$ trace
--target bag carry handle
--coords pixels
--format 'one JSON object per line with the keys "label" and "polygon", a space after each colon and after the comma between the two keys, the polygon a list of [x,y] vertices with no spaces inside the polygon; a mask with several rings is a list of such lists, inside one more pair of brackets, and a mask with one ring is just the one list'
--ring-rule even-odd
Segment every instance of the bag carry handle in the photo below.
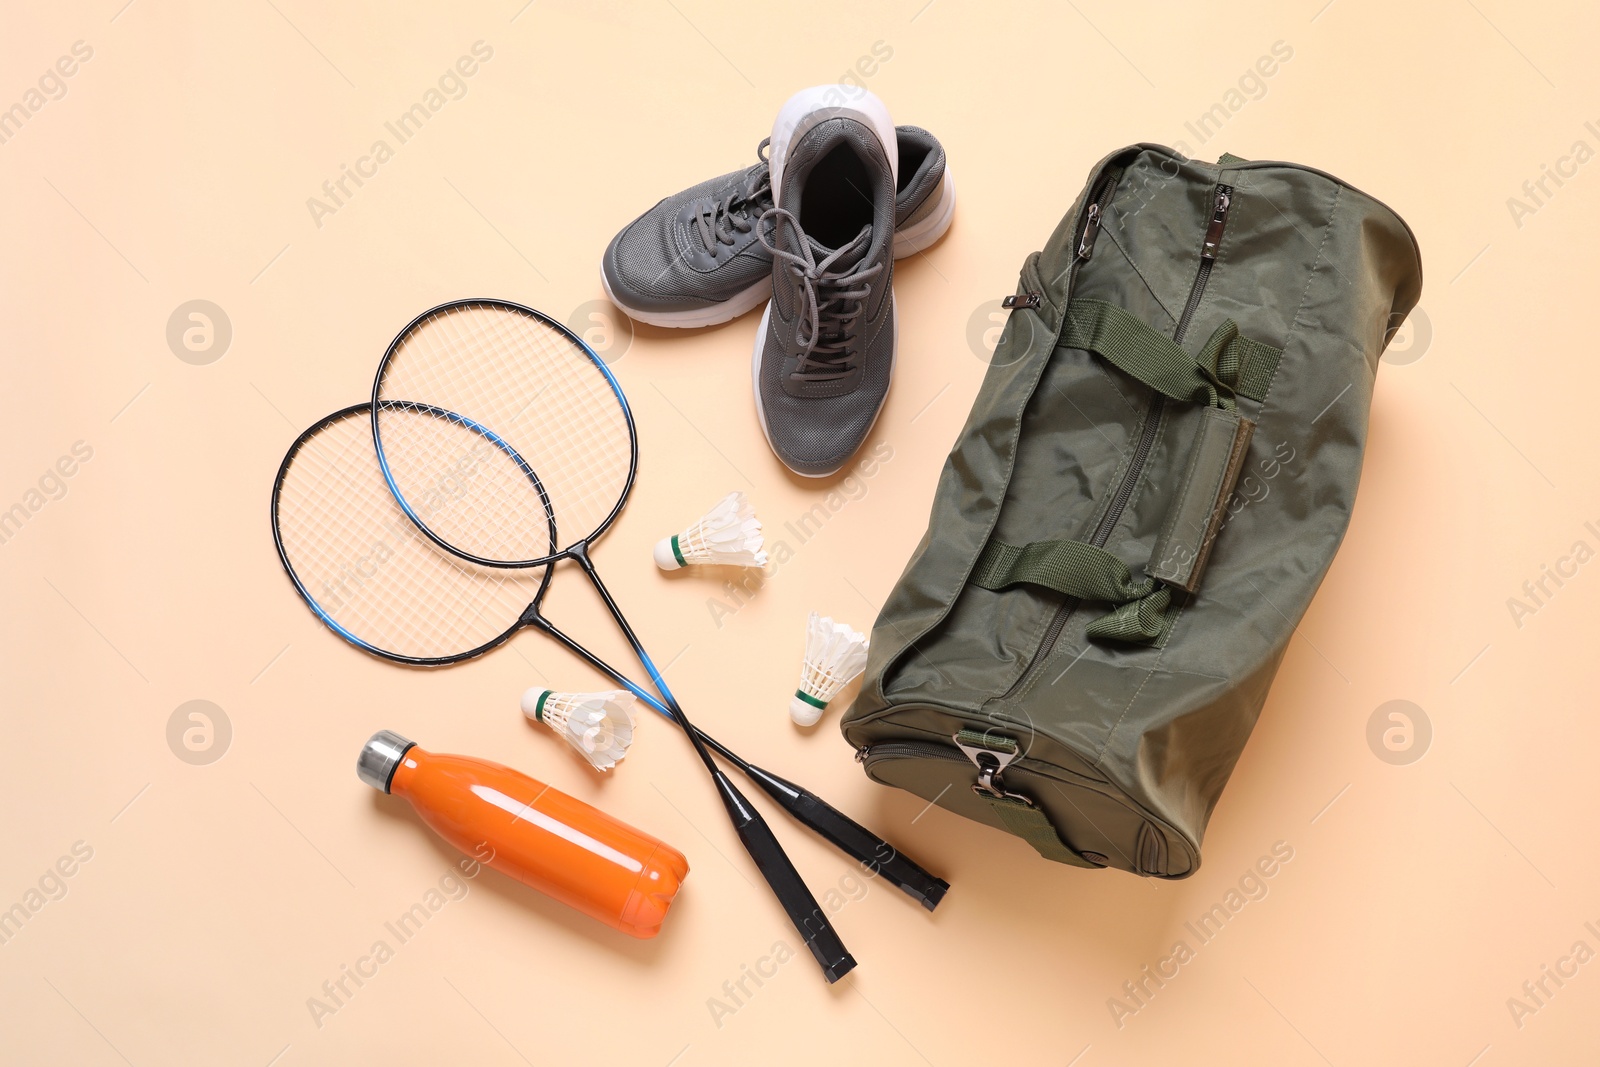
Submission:
{"label": "bag carry handle", "polygon": [[1124,561],[1097,546],[1078,540],[1036,541],[1020,547],[991,539],[980,554],[970,582],[997,592],[1016,584],[1036,585],[1079,599],[1110,603],[1114,609],[1089,624],[1085,633],[1092,639],[1148,644],[1163,643],[1171,624],[1172,589],[1195,594],[1245,459],[1255,424],[1237,412],[1235,396],[1265,400],[1283,353],[1280,349],[1241,336],[1232,319],[1220,324],[1196,356],[1120,307],[1103,301],[1082,299],[1070,303],[1063,324],[1061,344],[1095,353],[1167,398],[1206,405],[1182,478],[1142,579],[1136,581]]}
{"label": "bag carry handle", "polygon": [[1117,305],[1094,299],[1080,299],[1070,302],[1063,324],[1060,345],[1094,352],[1154,390],[1174,400],[1196,402],[1227,409],[1234,408],[1234,394],[1264,402],[1283,353],[1281,349],[1240,336],[1237,324],[1230,318],[1219,325],[1196,356],[1192,356],[1176,342]]}

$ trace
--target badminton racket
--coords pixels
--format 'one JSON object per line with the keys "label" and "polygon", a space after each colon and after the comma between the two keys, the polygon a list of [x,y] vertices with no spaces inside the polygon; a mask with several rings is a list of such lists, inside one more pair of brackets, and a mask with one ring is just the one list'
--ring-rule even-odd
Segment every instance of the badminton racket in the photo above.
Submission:
{"label": "badminton racket", "polygon": [[[520,570],[476,566],[440,551],[401,510],[380,473],[370,428],[370,406],[364,402],[330,414],[303,432],[289,448],[275,478],[271,508],[274,540],[281,563],[299,595],[322,622],[347,641],[378,657],[413,666],[442,666],[465,661],[494,649],[524,627],[542,626],[538,608],[551,575],[549,566]],[[812,792],[752,763],[702,731],[701,740],[756,784],[795,819],[932,911],[948,891],[948,884]],[[401,419],[444,419],[455,440],[432,479],[432,490],[445,499],[476,491],[478,481],[495,477],[504,462],[539,491],[536,475],[503,452],[505,444],[485,429],[426,405],[411,404],[397,408],[389,431],[398,443],[410,438],[399,430]],[[658,698],[552,626],[550,636],[671,720],[671,713]],[[547,546],[556,543],[547,515],[544,528]],[[422,510],[430,514],[438,501],[425,501]]]}
{"label": "badminton racket", "polygon": [[[524,461],[483,426],[435,406],[408,404],[392,413],[388,456],[403,470],[431,470],[430,480],[407,500],[403,517],[394,507],[396,499],[373,474],[375,458],[368,434],[366,462],[345,462],[361,437],[348,431],[362,413],[358,408],[336,413],[298,440],[280,471],[274,493],[274,527],[280,555],[298,590],[324,622],[347,639],[369,651],[410,662],[441,665],[493,648],[519,626],[534,624],[551,572],[488,568],[443,556],[415,534],[450,513],[463,497],[485,485],[506,490],[506,479],[495,479],[506,467],[544,513],[545,551],[558,544],[549,495]],[[847,972],[854,963],[767,827],[721,773],[711,768],[722,798],[748,847],[831,980]],[[787,798],[799,815],[809,797],[773,776],[751,775],[767,789]],[[395,610],[394,588],[425,590],[431,600],[422,613]],[[423,464],[407,441],[432,448]],[[321,553],[332,566],[308,567]],[[620,614],[602,586],[598,586],[613,613]]]}
{"label": "badminton racket", "polygon": [[[476,301],[447,304],[425,312],[400,332],[383,356],[374,379],[371,406],[373,438],[379,465],[392,494],[414,524],[441,548],[478,567],[522,568],[576,561],[703,764],[743,845],[831,983],[855,967],[854,959],[768,825],[717,764],[598,573],[588,549],[618,515],[636,478],[638,451],[634,422],[618,383],[600,359],[564,327],[527,308],[502,302]],[[457,494],[440,492],[439,475],[458,456],[463,434],[481,430],[493,436],[500,462],[486,462],[470,490]],[[538,595],[531,610],[546,632],[555,630],[538,609]]]}

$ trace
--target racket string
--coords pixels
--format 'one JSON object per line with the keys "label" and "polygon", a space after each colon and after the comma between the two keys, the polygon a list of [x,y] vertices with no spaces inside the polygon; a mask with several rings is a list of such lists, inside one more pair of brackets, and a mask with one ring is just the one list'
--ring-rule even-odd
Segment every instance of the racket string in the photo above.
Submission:
{"label": "racket string", "polygon": [[[386,418],[386,453],[402,457],[402,464],[409,469],[429,469],[449,472],[455,485],[450,490],[442,483],[430,493],[452,496],[453,500],[432,500],[429,495],[407,502],[420,511],[419,518],[442,536],[449,536],[461,523],[456,510],[482,510],[492,514],[521,514],[545,508],[526,472],[480,434],[458,424],[455,435],[472,439],[469,448],[443,448],[445,439],[433,416],[412,415]],[[487,537],[488,557],[529,558],[554,552],[546,514],[538,516],[546,521],[530,524],[527,528],[479,524],[478,535]],[[470,466],[463,465],[466,455],[474,460]],[[453,502],[454,508],[440,515]]]}
{"label": "racket string", "polygon": [[[483,334],[494,360],[471,360],[473,385],[515,405],[515,409],[498,413],[506,426],[515,426],[531,416],[529,409],[553,388],[555,403],[540,405],[540,413],[551,420],[544,433],[533,439],[535,471],[549,471],[544,475],[556,514],[584,531],[591,530],[611,510],[626,472],[618,470],[615,462],[600,465],[590,461],[595,457],[621,458],[621,451],[606,446],[617,439],[597,431],[597,422],[586,413],[596,411],[622,413],[609,395],[609,383],[592,369],[573,362],[589,360],[566,340],[525,318],[490,309],[480,309],[485,317]],[[517,364],[516,351],[519,342],[537,347],[542,360],[557,364],[567,360],[571,372],[548,376],[537,389],[517,391],[505,380],[505,371]],[[487,379],[490,368],[495,373],[492,383]],[[557,442],[559,451],[551,449],[551,442]],[[531,392],[526,399],[517,394]]]}
{"label": "racket string", "polygon": [[294,575],[321,612],[349,635],[384,652],[423,659],[441,658],[476,649],[511,628],[537,592],[539,573],[478,567],[450,556],[422,536],[396,504],[379,471],[365,406],[351,416],[324,426],[305,439],[288,464],[275,501],[280,540]]}
{"label": "racket string", "polygon": [[[458,333],[451,347],[440,349],[446,323],[457,322],[441,312],[426,318],[421,326],[408,332],[390,361],[385,381],[389,390],[396,388],[395,377],[416,377],[422,380],[399,385],[401,397],[423,395],[442,398],[444,411],[468,418],[485,414],[480,410],[467,413],[461,389],[444,388],[453,369],[443,374],[433,373],[453,351],[468,347]],[[473,513],[503,514],[515,506],[497,488],[489,500],[495,507],[487,509],[474,508],[469,514],[420,515],[421,520],[447,541],[470,540],[492,547],[517,544],[510,531],[501,526],[488,537],[482,523],[474,524]],[[427,423],[380,410],[380,430],[386,442],[385,455],[408,503],[415,509],[422,499],[412,465],[389,455],[396,449],[389,439],[396,424],[426,428]],[[423,470],[439,469],[433,450],[418,445],[430,441],[424,428],[411,443],[427,462],[421,464]],[[406,412],[426,412],[431,407],[402,401],[401,408]],[[424,345],[428,352],[422,358],[412,358],[409,349]],[[517,558],[530,558],[544,552],[520,551]],[[536,492],[526,479],[521,479],[523,490]],[[479,443],[487,444],[489,439],[479,436]],[[525,513],[526,507],[513,509]]]}
{"label": "racket string", "polygon": [[[632,427],[614,385],[591,356],[564,332],[531,315],[493,303],[450,306],[419,321],[393,347],[379,383],[379,435],[397,492],[416,510],[429,491],[424,475],[440,465],[439,448],[412,441],[417,456],[399,459],[391,439],[404,411],[444,413],[435,429],[444,438],[453,415],[491,434],[532,469],[532,478],[507,466],[498,482],[477,481],[453,508],[419,519],[444,542],[478,558],[518,562],[545,557],[593,534],[617,509],[631,479],[634,461]],[[561,535],[554,549],[546,544],[551,512]],[[430,431],[426,425],[413,428],[422,436]]]}
{"label": "racket string", "polygon": [[[350,516],[324,509],[308,517],[310,528],[321,533],[323,540],[320,552],[322,566],[311,569],[319,578],[313,588],[321,604],[341,622],[377,643],[407,654],[431,655],[455,637],[473,635],[487,608],[480,593],[469,614],[443,611],[440,594],[447,589],[442,573],[430,573],[415,553],[419,549],[430,556],[438,551],[430,545],[423,547],[398,508],[392,508],[379,524],[365,524],[359,534],[350,529]],[[373,598],[371,583],[381,579],[387,586],[414,587],[418,594],[408,597],[407,609]],[[459,577],[470,577],[456,561],[446,560],[447,573]]]}

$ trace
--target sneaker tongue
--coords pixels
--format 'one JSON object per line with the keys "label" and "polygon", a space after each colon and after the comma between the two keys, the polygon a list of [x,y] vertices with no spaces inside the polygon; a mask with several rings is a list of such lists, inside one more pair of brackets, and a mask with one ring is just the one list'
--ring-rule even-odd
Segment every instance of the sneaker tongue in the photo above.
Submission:
{"label": "sneaker tongue", "polygon": [[[872,230],[871,225],[866,225],[848,245],[844,246],[844,250],[827,269],[831,273],[839,273],[854,267],[864,259],[871,244]],[[839,250],[826,247],[808,235],[807,239],[818,263]]]}

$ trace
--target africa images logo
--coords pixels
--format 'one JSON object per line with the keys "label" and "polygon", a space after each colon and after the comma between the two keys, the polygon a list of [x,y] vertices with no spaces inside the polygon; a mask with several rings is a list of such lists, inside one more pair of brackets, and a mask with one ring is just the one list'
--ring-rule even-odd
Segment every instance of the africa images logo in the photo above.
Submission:
{"label": "africa images logo", "polygon": [[325,217],[338,213],[368,181],[377,177],[381,166],[394,158],[398,147],[409,141],[452,100],[459,100],[467,96],[469,79],[478,73],[481,65],[493,58],[495,50],[482,39],[471,44],[470,54],[463,54],[437,78],[436,84],[425,90],[420,99],[383,126],[393,143],[382,137],[373,141],[367,152],[356,159],[353,165],[341,163],[338,174],[322,183],[321,196],[308,197],[306,205],[316,229],[322,229]]}

